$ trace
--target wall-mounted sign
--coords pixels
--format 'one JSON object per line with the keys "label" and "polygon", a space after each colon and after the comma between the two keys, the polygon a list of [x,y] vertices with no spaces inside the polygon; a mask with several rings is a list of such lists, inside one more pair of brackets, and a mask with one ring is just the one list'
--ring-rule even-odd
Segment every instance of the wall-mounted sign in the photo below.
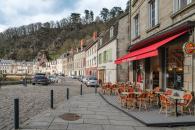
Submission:
{"label": "wall-mounted sign", "polygon": [[195,53],[195,43],[189,42],[185,43],[183,46],[183,50],[185,54],[191,54]]}

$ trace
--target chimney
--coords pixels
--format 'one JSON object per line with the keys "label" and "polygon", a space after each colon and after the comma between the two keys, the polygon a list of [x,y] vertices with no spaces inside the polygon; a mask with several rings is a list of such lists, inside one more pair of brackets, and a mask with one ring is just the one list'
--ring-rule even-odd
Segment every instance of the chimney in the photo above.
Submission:
{"label": "chimney", "polygon": [[80,42],[81,52],[83,50],[84,40],[85,39],[81,39]]}
{"label": "chimney", "polygon": [[93,40],[94,42],[97,38],[97,32],[93,32]]}

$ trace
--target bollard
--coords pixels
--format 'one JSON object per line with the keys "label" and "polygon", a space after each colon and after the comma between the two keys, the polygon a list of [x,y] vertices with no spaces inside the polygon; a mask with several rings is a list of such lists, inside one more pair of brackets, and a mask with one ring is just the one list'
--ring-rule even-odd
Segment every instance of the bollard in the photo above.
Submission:
{"label": "bollard", "polygon": [[53,109],[53,91],[52,89],[50,93],[51,98],[50,99],[51,103],[50,106],[51,104],[51,109]]}
{"label": "bollard", "polygon": [[69,98],[69,88],[67,88],[67,101]]}
{"label": "bollard", "polygon": [[17,98],[18,99],[14,99],[14,127],[15,129],[19,129],[19,99]]}
{"label": "bollard", "polygon": [[97,93],[97,85],[95,85],[95,93]]}
{"label": "bollard", "polygon": [[81,83],[80,90],[80,95],[82,95],[82,85]]}

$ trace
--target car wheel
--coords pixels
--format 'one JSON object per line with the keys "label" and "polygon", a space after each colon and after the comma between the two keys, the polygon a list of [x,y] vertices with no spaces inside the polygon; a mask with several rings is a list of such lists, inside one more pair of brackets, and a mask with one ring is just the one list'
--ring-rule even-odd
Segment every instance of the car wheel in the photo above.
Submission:
{"label": "car wheel", "polygon": [[32,83],[32,85],[35,85],[35,83]]}

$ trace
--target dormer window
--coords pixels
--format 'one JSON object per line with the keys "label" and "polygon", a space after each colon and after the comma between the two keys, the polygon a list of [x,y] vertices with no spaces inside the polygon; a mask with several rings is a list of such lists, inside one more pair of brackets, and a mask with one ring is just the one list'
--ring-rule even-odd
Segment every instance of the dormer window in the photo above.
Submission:
{"label": "dormer window", "polygon": [[99,41],[99,46],[101,46],[103,42],[103,39],[101,37]]}
{"label": "dormer window", "polygon": [[114,29],[113,25],[110,29],[110,39],[113,38],[114,34]]}

